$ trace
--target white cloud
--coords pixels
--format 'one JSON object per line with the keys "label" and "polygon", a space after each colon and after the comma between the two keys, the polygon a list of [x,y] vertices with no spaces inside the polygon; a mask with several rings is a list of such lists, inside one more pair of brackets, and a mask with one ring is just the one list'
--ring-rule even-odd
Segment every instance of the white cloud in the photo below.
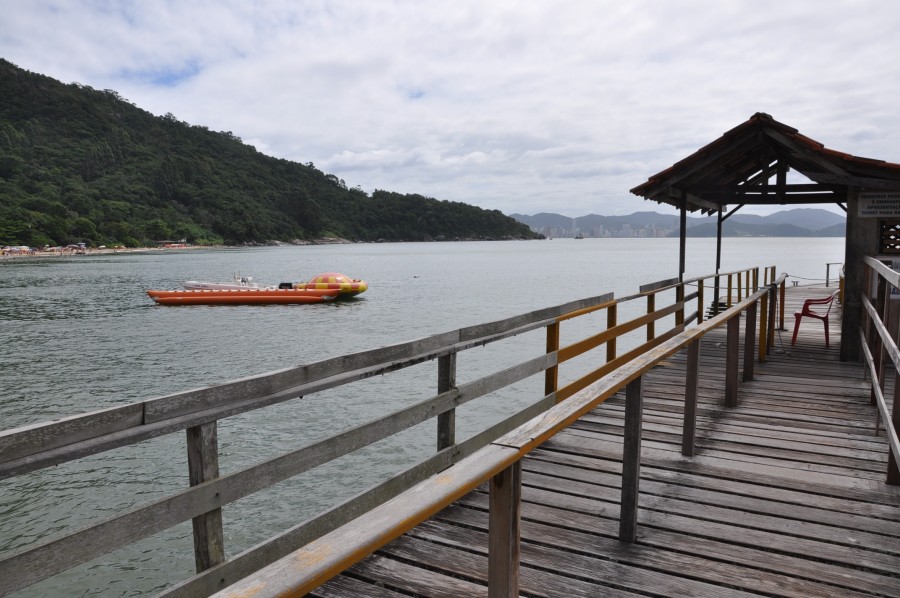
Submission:
{"label": "white cloud", "polygon": [[900,55],[900,4],[880,1],[634,1],[429,2],[277,1],[247,3],[236,1],[71,2],[0,0],[0,55],[26,69],[98,88],[112,88],[140,107],[213,129],[231,131],[268,154],[315,165],[369,191],[379,188],[462,201],[507,212],[619,213],[658,208],[628,194],[628,190],[761,110],[835,149],[900,163],[900,83],[895,58]]}

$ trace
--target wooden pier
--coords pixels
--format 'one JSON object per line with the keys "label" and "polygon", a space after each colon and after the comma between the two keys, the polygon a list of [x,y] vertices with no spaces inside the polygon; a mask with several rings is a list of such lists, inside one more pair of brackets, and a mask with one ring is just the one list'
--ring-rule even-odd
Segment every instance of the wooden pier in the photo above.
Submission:
{"label": "wooden pier", "polygon": [[[838,361],[841,309],[831,310],[831,348],[826,351],[822,324],[804,319],[796,345],[790,346],[793,317],[805,298],[823,296],[833,288],[787,287],[785,330],[778,331],[766,362],[756,364],[753,380],[739,384],[737,407],[724,407],[726,332],[723,327],[704,336],[700,350],[695,455],[682,456],[682,425],[685,401],[686,351],[679,352],[644,375],[639,509],[635,543],[619,541],[624,417],[624,390],[540,446],[522,460],[520,573],[519,588],[522,596],[900,596],[900,487],[884,484],[888,449],[884,434],[875,437],[876,406],[870,405],[870,383],[863,378],[863,365]],[[488,491],[484,485],[311,593],[320,597],[457,596],[488,596]]]}
{"label": "wooden pier", "polygon": [[[172,582],[159,596],[179,598],[311,595],[323,597],[452,596],[900,596],[900,438],[900,411],[891,408],[900,353],[891,337],[890,290],[900,288],[900,275],[873,258],[865,258],[871,277],[862,304],[865,326],[857,330],[866,364],[839,361],[841,308],[830,313],[831,349],[826,349],[823,322],[805,319],[795,346],[790,345],[793,315],[806,298],[827,296],[833,289],[788,286],[772,267],[648,283],[632,296],[617,298],[610,292],[500,320],[203,388],[0,432],[0,479],[7,479],[167,434],[185,433],[190,485],[149,502],[141,501],[84,528],[77,525],[0,554],[0,595],[10,594],[179,524],[192,521],[196,575]],[[429,362],[436,365],[437,393],[366,422],[223,475],[218,470],[217,426],[233,416]],[[224,506],[428,421],[436,424],[435,451],[361,492],[236,554],[223,533]],[[456,439],[455,409],[472,401],[496,401],[495,392],[537,375],[543,378],[543,396],[465,439]],[[457,384],[457,356],[528,335],[535,351],[524,362]],[[706,314],[711,303],[724,312]]]}

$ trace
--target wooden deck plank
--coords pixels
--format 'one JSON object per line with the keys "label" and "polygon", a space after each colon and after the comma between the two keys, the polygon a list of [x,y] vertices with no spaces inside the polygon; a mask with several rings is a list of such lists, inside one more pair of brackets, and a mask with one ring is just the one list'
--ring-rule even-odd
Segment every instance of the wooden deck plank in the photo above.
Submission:
{"label": "wooden deck plank", "polygon": [[[824,349],[824,329],[816,323],[802,323],[796,346],[790,344],[790,330],[775,331],[775,349],[755,369],[753,381],[739,384],[737,408],[724,408],[725,329],[705,337],[700,354],[695,457],[681,456],[685,353],[676,354],[645,375],[638,538],[633,545],[618,542],[624,400],[622,392],[535,450],[523,461],[521,591],[526,596],[830,596],[900,596],[900,488],[885,485],[887,445],[883,436],[874,436],[875,414],[860,364],[839,362],[840,310],[832,310],[830,350]],[[481,487],[323,587],[323,597],[367,596],[363,583],[378,584],[372,598],[391,595],[379,591],[428,596],[487,595],[487,493]],[[788,289],[785,326],[793,326],[792,314],[806,297],[827,295],[827,289]]]}
{"label": "wooden deck plank", "polygon": [[[622,544],[616,540],[618,525],[616,519],[599,519],[584,513],[574,515],[568,510],[533,503],[526,506],[527,516],[523,524],[523,565],[547,563],[542,559],[532,561],[529,557],[540,553],[537,547],[544,546],[610,560],[619,565],[650,569],[669,575],[686,575],[705,584],[724,584],[729,588],[728,595],[736,588],[746,591],[762,591],[781,596],[842,595],[866,595],[867,591],[900,596],[900,590],[892,577],[860,571],[850,577],[844,568],[822,563],[811,563],[805,559],[799,559],[757,550],[737,551],[733,555],[731,545],[717,544],[718,551],[704,551],[701,545],[709,541],[699,541],[693,536],[673,534],[666,535],[667,543],[652,551],[643,550],[644,538],[634,545]],[[476,508],[451,508],[442,513],[438,521],[434,521],[410,533],[439,542],[451,542],[480,549],[482,542],[471,530],[485,531],[480,522],[484,517]],[[674,593],[668,595],[689,595]]]}

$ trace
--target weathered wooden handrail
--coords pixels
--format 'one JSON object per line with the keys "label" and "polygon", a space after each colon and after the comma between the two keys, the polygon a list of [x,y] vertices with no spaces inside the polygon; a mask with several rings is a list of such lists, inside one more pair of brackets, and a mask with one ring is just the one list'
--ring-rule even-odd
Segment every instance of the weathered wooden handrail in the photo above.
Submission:
{"label": "weathered wooden handrail", "polygon": [[485,482],[491,480],[489,540],[489,596],[518,596],[518,517],[521,470],[519,464],[524,456],[595,408],[622,388],[627,386],[620,528],[620,540],[633,542],[636,530],[641,424],[641,380],[643,375],[660,362],[685,347],[697,347],[702,336],[721,325],[739,322],[739,315],[785,281],[785,274],[778,281],[746,298],[730,310],[659,345],[641,357],[613,371],[606,377],[555,406],[438,475],[425,481],[355,521],[309,544],[217,594],[222,598],[271,597],[289,595],[303,595],[406,532]]}
{"label": "weathered wooden handrail", "polygon": [[[872,304],[868,292],[864,292],[861,297],[863,310],[862,325],[859,331],[863,351],[872,385],[872,401],[877,406],[875,434],[879,433],[881,426],[880,421],[884,423],[889,449],[886,483],[900,486],[900,442],[897,431],[900,426],[900,352],[887,327],[889,295],[892,289],[900,289],[900,274],[875,258],[866,257],[865,262],[870,274],[877,278],[876,305]],[[885,374],[884,361],[885,353],[891,361],[895,372],[893,406],[889,411],[884,395],[885,385]]]}
{"label": "weathered wooden handrail", "polygon": [[[615,300],[610,293],[392,346],[342,356],[214,386],[2,432],[0,436],[0,480],[180,430],[187,430],[191,487],[96,524],[0,556],[0,595],[13,591],[190,519],[194,521],[197,567],[203,573],[172,588],[168,595],[208,595],[341,525],[477,451],[481,447],[646,354],[669,344],[694,319],[702,323],[703,281],[710,276],[680,282],[674,279],[648,285],[637,295]],[[221,419],[432,360],[438,360],[438,394],[408,407],[304,447],[222,477],[217,472],[216,422]],[[367,491],[223,563],[220,507],[433,418],[437,418],[437,453]],[[532,405],[461,443],[455,441],[455,407],[544,371],[546,396]],[[463,385],[456,385],[456,357],[457,353],[542,328],[547,329],[547,353]],[[560,348],[559,323],[606,308],[608,329]],[[607,349],[606,363],[557,389],[558,365],[605,344]],[[617,322],[618,305],[674,289],[676,302],[625,322]],[[617,355],[617,338],[674,314],[675,326],[637,347]],[[685,319],[685,304],[697,299],[698,311]],[[697,283],[698,291],[685,296],[684,286]]]}
{"label": "weathered wooden handrail", "polygon": [[610,304],[614,295],[608,294],[576,301],[514,317],[403,343],[246,378],[216,386],[174,394],[164,397],[0,432],[0,479],[24,473],[188,428],[414,365],[443,356],[504,339],[547,326],[554,319],[572,312]]}

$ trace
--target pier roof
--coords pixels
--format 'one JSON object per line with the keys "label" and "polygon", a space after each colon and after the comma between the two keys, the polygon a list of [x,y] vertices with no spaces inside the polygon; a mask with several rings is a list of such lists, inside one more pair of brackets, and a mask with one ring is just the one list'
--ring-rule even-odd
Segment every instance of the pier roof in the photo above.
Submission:
{"label": "pier roof", "polygon": [[[870,190],[900,190],[900,164],[855,156],[831,149],[764,113],[756,113],[744,122],[670,167],[650,177],[646,182],[631,189],[631,193],[655,201],[709,214],[717,212],[729,204],[752,205],[838,203],[845,201],[847,187],[853,186]],[[803,175],[812,183],[787,184],[786,176],[791,168]]]}

